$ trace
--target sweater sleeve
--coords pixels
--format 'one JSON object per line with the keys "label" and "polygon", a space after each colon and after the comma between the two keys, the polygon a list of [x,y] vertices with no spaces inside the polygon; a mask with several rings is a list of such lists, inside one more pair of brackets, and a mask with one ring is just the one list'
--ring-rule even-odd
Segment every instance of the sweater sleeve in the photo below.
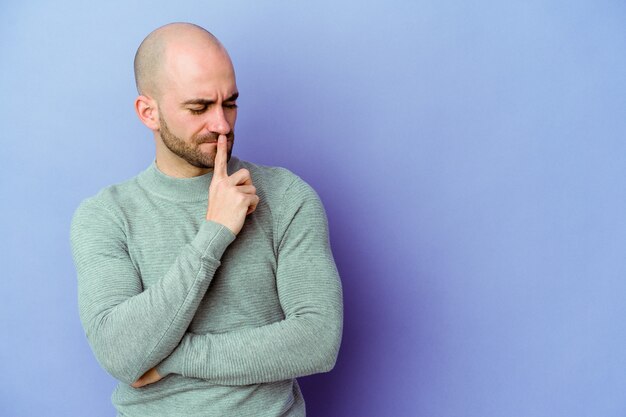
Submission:
{"label": "sweater sleeve", "polygon": [[179,343],[194,315],[220,263],[220,259],[227,246],[235,239],[235,235],[226,227],[213,221],[204,221],[193,240],[182,248],[180,253],[166,273],[154,284],[144,291],[140,274],[129,255],[124,222],[109,209],[91,197],[80,204],[73,217],[70,234],[71,247],[78,278],[78,303],[80,318],[89,343],[98,361],[107,372],[120,381],[130,384],[140,378],[145,372],[159,363],[173,351]]}
{"label": "sweater sleeve", "polygon": [[276,232],[279,237],[276,283],[279,300],[285,315],[284,320],[256,328],[246,328],[218,334],[199,334],[187,333],[172,354],[156,368],[161,376],[176,372],[184,376],[206,379],[212,382],[225,385],[243,385],[283,380],[317,373],[330,371],[335,365],[342,337],[343,319],[342,287],[329,243],[327,218],[318,194],[305,182],[298,177],[285,192]]}

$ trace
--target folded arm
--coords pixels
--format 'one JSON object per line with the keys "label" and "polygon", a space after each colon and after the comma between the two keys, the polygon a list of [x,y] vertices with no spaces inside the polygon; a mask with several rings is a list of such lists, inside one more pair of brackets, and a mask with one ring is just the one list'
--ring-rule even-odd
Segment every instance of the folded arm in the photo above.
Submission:
{"label": "folded arm", "polygon": [[275,233],[279,240],[276,276],[277,293],[286,319],[265,326],[241,329],[219,334],[185,334],[179,346],[156,369],[161,376],[174,372],[188,377],[203,378],[222,385],[242,385],[283,380],[332,370],[336,361],[341,341],[343,322],[342,288],[329,243],[327,218],[322,204],[318,196],[310,186],[298,178],[291,185],[285,194]]}
{"label": "folded arm", "polygon": [[205,221],[192,241],[184,246],[173,264],[159,281],[144,291],[140,276],[128,253],[123,222],[99,202],[90,199],[81,204],[73,217],[71,231],[72,250],[78,277],[78,295],[80,318],[90,345],[98,361],[113,377],[129,385],[169,355],[178,345],[194,315],[220,263],[219,259],[229,244],[235,239],[235,235],[223,225],[210,221]]}

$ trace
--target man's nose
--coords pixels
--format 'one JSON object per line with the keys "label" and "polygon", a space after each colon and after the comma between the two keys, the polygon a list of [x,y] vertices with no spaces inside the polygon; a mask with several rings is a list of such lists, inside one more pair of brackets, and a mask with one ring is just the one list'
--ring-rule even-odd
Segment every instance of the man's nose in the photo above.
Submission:
{"label": "man's nose", "polygon": [[227,134],[231,132],[231,127],[226,119],[222,106],[213,106],[212,111],[208,112],[207,128],[212,132],[220,134]]}

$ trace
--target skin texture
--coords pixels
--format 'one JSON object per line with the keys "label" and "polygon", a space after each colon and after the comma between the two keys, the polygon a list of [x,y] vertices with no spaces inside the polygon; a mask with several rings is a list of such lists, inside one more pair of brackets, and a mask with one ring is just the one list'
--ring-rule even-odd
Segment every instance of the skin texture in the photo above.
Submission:
{"label": "skin texture", "polygon": [[[135,101],[135,110],[141,121],[153,132],[156,150],[156,164],[160,171],[172,177],[188,178],[214,171],[208,192],[209,202],[205,218],[227,226],[236,236],[240,232],[247,216],[256,210],[259,200],[248,169],[241,169],[228,176],[227,163],[230,158],[234,141],[234,130],[237,114],[236,100],[238,95],[233,65],[225,49],[215,37],[204,29],[188,23],[173,23],[156,29],[141,44],[135,57],[135,75],[139,95]],[[158,381],[162,378],[153,367],[131,386],[138,388]]]}

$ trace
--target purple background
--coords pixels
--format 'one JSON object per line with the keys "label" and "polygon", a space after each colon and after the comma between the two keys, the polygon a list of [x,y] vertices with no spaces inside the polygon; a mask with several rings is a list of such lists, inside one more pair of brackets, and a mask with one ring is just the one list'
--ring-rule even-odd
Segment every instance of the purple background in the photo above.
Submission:
{"label": "purple background", "polygon": [[235,154],[244,160],[288,167],[316,188],[328,212],[332,245],[345,292],[345,330],[338,363],[333,372],[300,379],[310,416],[531,417],[626,416],[626,162],[626,4],[622,1],[465,1],[461,0],[304,2],[110,1],[91,2],[69,1],[0,2],[0,112],[2,149],[0,153],[0,254],[3,273],[0,306],[0,416],[114,416],[110,398],[115,381],[96,364],[78,320],[75,273],[69,249],[69,222],[78,202],[107,185],[127,179],[145,168],[154,157],[152,134],[135,118],[132,61],[136,47],[150,30],[169,21],[194,21],[213,31],[229,49],[236,68],[241,95]]}

